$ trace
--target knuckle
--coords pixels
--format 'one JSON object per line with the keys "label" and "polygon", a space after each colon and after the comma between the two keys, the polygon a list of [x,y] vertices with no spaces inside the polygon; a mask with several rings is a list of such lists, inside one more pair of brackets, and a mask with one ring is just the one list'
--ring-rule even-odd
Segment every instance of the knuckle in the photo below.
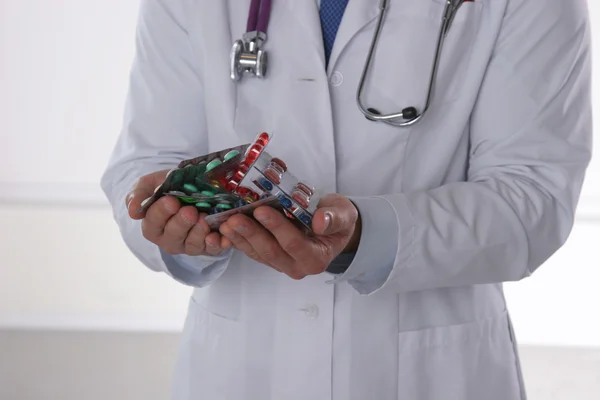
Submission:
{"label": "knuckle", "polygon": [[152,185],[154,180],[154,173],[150,173],[152,174],[147,174],[141,177],[138,181],[138,186],[141,186]]}
{"label": "knuckle", "polygon": [[193,243],[186,242],[185,247],[185,253],[188,255],[193,256],[197,256],[205,254],[205,248],[203,244]]}
{"label": "knuckle", "polygon": [[147,240],[153,242],[155,242],[157,238],[153,230],[149,229],[149,227],[145,219],[142,222],[142,227],[141,232],[142,230],[142,236]]}
{"label": "knuckle", "polygon": [[305,274],[299,271],[290,271],[288,274],[288,275],[291,279],[299,281],[300,280],[304,279],[306,276]]}
{"label": "knuckle", "polygon": [[154,242],[154,235],[151,234],[146,231],[148,230],[142,230],[142,235],[145,239],[149,241]]}
{"label": "knuckle", "polygon": [[308,275],[315,275],[319,274],[323,272],[327,269],[327,265],[323,263],[315,263],[308,268]]}
{"label": "knuckle", "polygon": [[177,220],[175,221],[171,221],[166,225],[165,230],[165,235],[169,237],[169,238],[173,240],[180,241],[186,238],[188,231],[187,227],[181,221]]}
{"label": "knuckle", "polygon": [[159,208],[157,208],[157,204],[153,204],[148,211],[144,220],[146,222],[149,224],[154,225],[164,225],[165,220],[162,216]]}
{"label": "knuckle", "polygon": [[280,251],[280,247],[278,243],[277,242],[273,242],[268,245],[262,255],[264,259],[271,259],[275,257],[279,252]]}
{"label": "knuckle", "polygon": [[245,254],[250,258],[254,260],[254,261],[261,262],[261,257],[254,251],[245,252],[247,253]]}
{"label": "knuckle", "polygon": [[354,206],[352,205],[349,210],[349,217],[351,222],[353,223],[357,221],[359,216],[359,214],[358,209]]}
{"label": "knuckle", "polygon": [[297,254],[301,252],[304,246],[303,242],[299,240],[292,240],[285,244],[284,249],[287,252],[291,254]]}

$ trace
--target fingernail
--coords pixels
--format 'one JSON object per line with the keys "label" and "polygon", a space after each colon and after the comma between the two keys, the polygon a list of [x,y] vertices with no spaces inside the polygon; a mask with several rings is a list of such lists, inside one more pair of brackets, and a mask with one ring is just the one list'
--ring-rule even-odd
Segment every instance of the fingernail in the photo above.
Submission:
{"label": "fingernail", "polygon": [[326,231],[330,225],[332,220],[333,216],[331,212],[327,211],[324,215],[325,222],[324,231]]}
{"label": "fingernail", "polygon": [[129,194],[126,199],[126,206],[128,210],[129,208],[134,196],[132,195],[134,194]]}
{"label": "fingernail", "polygon": [[239,233],[244,233],[242,232],[246,231],[247,227],[243,225],[237,225],[232,228]]}
{"label": "fingernail", "polygon": [[224,236],[230,239],[235,239],[237,235],[236,234],[235,232],[221,232]]}
{"label": "fingernail", "polygon": [[260,215],[255,215],[256,220],[262,223],[266,223],[270,221],[270,217],[266,215],[262,214],[258,214]]}
{"label": "fingernail", "polygon": [[207,235],[211,232],[211,228],[206,224],[203,224],[201,221],[197,223],[202,226],[201,227],[206,235]]}

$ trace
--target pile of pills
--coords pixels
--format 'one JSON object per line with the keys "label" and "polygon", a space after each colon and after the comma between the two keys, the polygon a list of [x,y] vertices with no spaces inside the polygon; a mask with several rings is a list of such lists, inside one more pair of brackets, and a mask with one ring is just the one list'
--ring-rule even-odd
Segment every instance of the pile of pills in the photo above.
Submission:
{"label": "pile of pills", "polygon": [[265,150],[271,138],[268,133],[260,133],[251,144],[239,146],[181,162],[177,169],[171,171],[162,185],[144,207],[148,207],[162,195],[169,195],[178,198],[182,204],[196,207],[200,212],[208,214],[215,227],[233,213],[240,212],[250,215],[255,208],[262,204],[271,205],[282,210],[288,217],[299,221],[310,230],[313,215],[318,198],[313,187],[299,180],[289,172],[286,164],[283,160],[270,156]]}

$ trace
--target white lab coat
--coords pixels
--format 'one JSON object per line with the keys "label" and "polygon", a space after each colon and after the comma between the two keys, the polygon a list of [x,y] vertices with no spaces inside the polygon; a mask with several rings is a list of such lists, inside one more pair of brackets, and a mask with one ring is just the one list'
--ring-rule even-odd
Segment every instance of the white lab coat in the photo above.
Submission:
{"label": "white lab coat", "polygon": [[[356,107],[355,92],[375,26],[379,0],[350,0],[326,72],[318,9],[314,0],[274,0],[267,45],[270,57],[268,80],[245,78],[238,86],[229,79],[229,54],[232,43],[243,35],[250,0],[143,0],[137,46],[123,130],[102,182],[125,241],[134,254],[149,267],[194,288],[174,377],[173,400],[389,400],[521,400],[526,398],[512,329],[501,284],[528,277],[565,242],[570,232],[586,166],[591,158],[590,37],[585,0],[477,0],[463,4],[447,36],[433,103],[424,120],[408,129],[368,121]],[[339,276],[324,274],[295,281],[232,250],[220,257],[169,257],[141,236],[140,223],[128,219],[123,198],[142,174],[175,166],[180,160],[248,142],[261,131],[275,133],[268,152],[285,160],[292,172],[323,190],[352,196],[363,218],[363,233],[359,249],[347,272]],[[412,105],[422,109],[444,0],[392,0],[365,92],[365,103],[386,113]]]}

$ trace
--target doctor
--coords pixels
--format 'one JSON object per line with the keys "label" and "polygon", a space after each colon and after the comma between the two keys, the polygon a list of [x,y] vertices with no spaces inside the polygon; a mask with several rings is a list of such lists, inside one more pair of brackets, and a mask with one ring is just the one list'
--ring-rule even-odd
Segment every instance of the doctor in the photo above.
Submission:
{"label": "doctor", "polygon": [[[266,75],[231,79],[231,45],[246,32],[250,1],[144,0],[141,7],[135,59],[123,128],[101,183],[127,246],[148,267],[193,288],[174,377],[174,400],[518,400],[526,399],[514,335],[501,284],[529,277],[568,239],[591,150],[590,37],[586,0],[467,0],[458,9],[445,36],[428,109],[417,122],[401,127],[371,118],[406,111],[400,122],[411,121],[426,108],[429,82],[446,1],[442,0],[390,0],[380,26],[379,0],[273,0],[263,51],[269,52]],[[321,204],[314,221],[317,239],[306,239],[281,216],[269,208],[255,210],[257,222],[242,216],[231,217],[219,232],[209,233],[202,215],[165,197],[143,215],[136,210],[172,168],[184,159],[249,142],[261,131],[276,133],[269,150],[287,162],[291,171],[330,194]],[[367,58],[370,62],[358,106],[357,93]],[[377,27],[380,33],[372,57],[368,57]]]}

